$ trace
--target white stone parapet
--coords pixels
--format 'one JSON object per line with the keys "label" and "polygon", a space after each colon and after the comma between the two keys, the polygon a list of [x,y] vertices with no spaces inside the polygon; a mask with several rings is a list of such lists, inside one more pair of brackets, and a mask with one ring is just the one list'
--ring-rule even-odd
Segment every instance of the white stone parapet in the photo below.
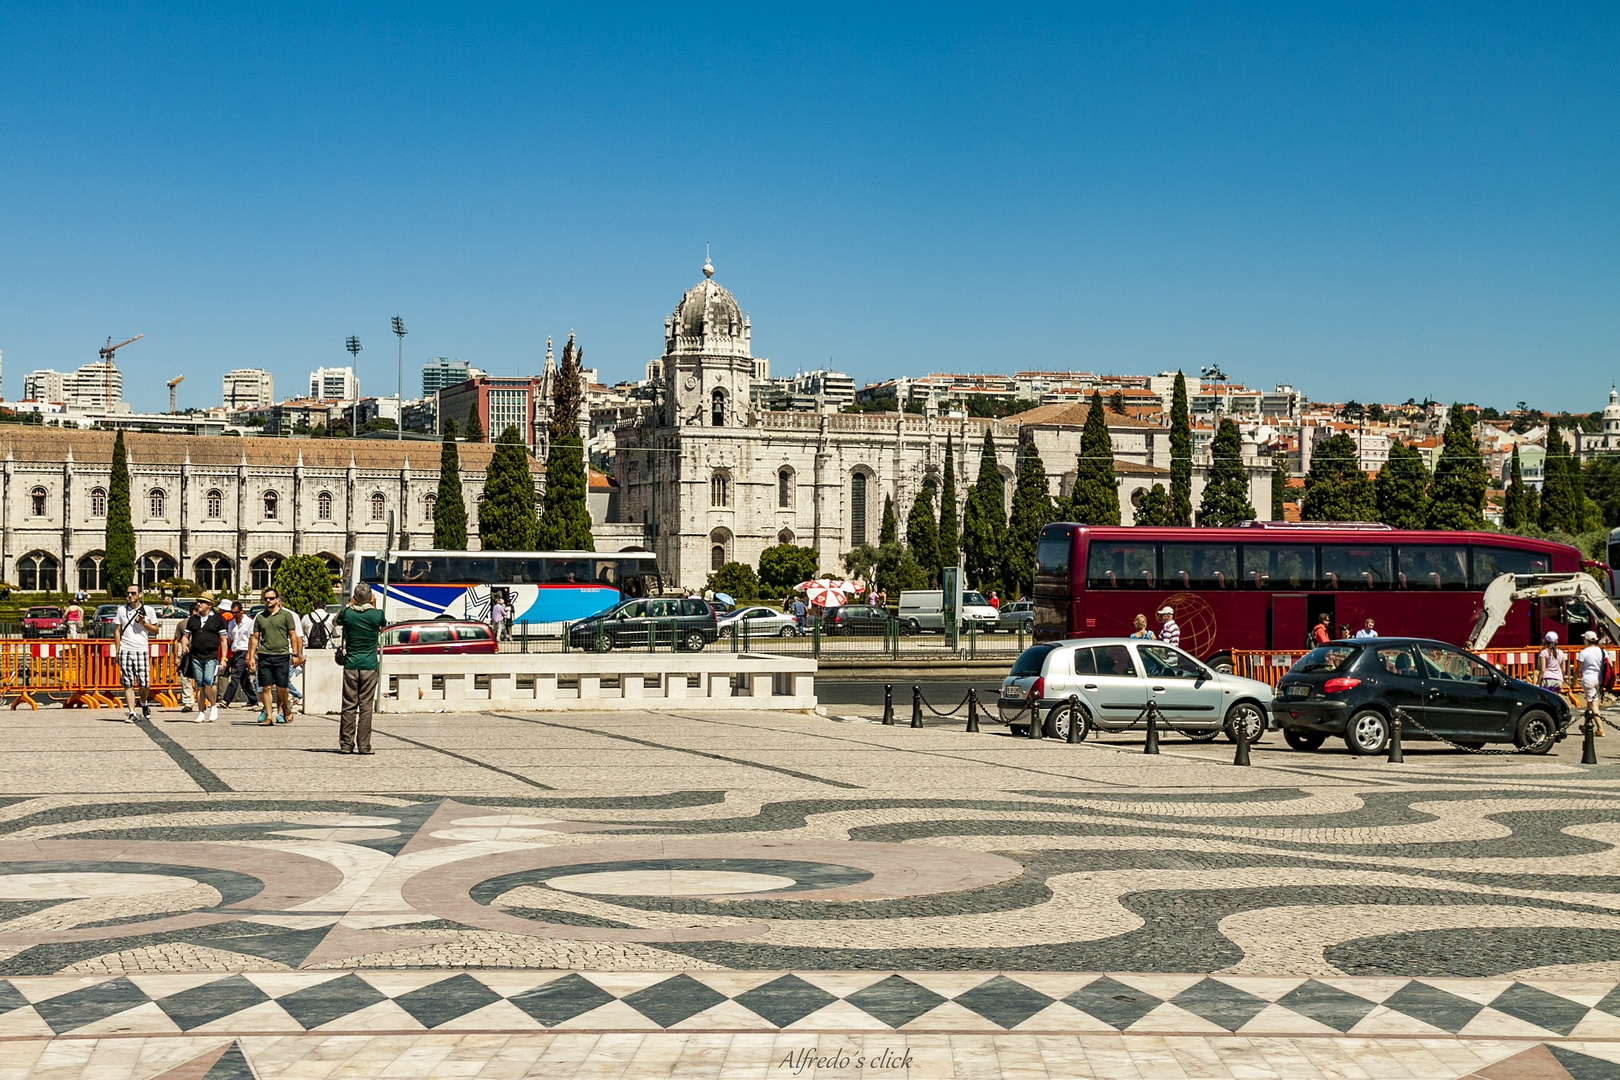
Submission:
{"label": "white stone parapet", "polygon": [[[813,659],[746,653],[567,653],[385,657],[381,668],[387,694],[381,709],[385,712],[485,711],[504,708],[525,711],[610,711],[652,708],[674,704],[706,709],[814,710],[817,705],[814,682],[817,665]],[[315,654],[305,670],[304,709],[311,714],[336,713],[341,710],[342,672],[328,653]]]}

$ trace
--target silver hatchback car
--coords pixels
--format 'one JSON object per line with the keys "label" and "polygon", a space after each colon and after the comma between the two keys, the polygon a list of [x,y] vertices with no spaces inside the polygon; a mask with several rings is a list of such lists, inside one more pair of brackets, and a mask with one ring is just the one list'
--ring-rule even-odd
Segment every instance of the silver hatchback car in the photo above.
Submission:
{"label": "silver hatchback car", "polygon": [[1148,701],[1156,701],[1162,730],[1179,732],[1197,741],[1212,739],[1223,731],[1235,739],[1235,724],[1243,723],[1250,741],[1257,741],[1268,727],[1273,691],[1266,683],[1218,672],[1175,647],[1157,641],[1122,638],[1097,638],[1033,645],[1019,656],[1000,689],[998,708],[1001,721],[1009,725],[1041,722],[1046,738],[1068,739],[1070,723],[1079,721],[1081,740],[1091,734],[1145,729]]}

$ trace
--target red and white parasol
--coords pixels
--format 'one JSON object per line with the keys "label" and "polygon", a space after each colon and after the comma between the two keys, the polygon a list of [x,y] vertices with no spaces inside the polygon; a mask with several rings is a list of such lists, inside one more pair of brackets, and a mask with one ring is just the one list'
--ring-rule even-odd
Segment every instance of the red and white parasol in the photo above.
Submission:
{"label": "red and white parasol", "polygon": [[808,601],[813,606],[828,607],[846,604],[849,597],[858,595],[867,588],[864,584],[842,579],[823,578],[810,580],[799,584],[796,589],[805,593]]}

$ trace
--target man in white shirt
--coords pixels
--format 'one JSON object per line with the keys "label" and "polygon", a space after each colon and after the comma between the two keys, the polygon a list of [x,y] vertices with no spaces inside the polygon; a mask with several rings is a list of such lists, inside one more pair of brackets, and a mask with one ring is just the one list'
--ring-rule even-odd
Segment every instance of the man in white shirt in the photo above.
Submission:
{"label": "man in white shirt", "polygon": [[1157,614],[1161,621],[1160,640],[1172,646],[1179,646],[1180,630],[1179,624],[1175,621],[1173,608],[1167,605],[1158,610]]}
{"label": "man in white shirt", "polygon": [[239,604],[229,629],[229,642],[232,654],[232,676],[221,701],[222,705],[229,708],[239,688],[248,705],[254,704],[258,695],[252,673],[246,667],[248,645],[252,637],[255,621],[247,606]]}
{"label": "man in white shirt", "polygon": [[1585,716],[1592,723],[1594,734],[1602,734],[1601,715],[1601,699],[1604,688],[1602,684],[1602,674],[1605,657],[1603,649],[1599,646],[1597,632],[1587,631],[1583,638],[1585,646],[1577,656],[1576,661],[1577,673],[1585,700]]}
{"label": "man in white shirt", "polygon": [[126,603],[116,612],[115,633],[118,643],[118,656],[121,678],[128,709],[124,722],[135,724],[139,718],[150,719],[150,707],[147,702],[150,680],[149,669],[150,635],[159,631],[159,625],[152,607],[141,602],[141,589],[133,584],[126,589]]}

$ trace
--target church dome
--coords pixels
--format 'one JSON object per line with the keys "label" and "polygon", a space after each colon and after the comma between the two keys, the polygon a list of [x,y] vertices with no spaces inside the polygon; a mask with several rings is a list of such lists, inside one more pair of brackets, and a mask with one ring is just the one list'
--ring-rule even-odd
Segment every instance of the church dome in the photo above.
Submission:
{"label": "church dome", "polygon": [[707,352],[748,355],[749,322],[730,292],[713,279],[714,267],[707,258],[703,267],[704,280],[687,290],[667,324],[667,352]]}

